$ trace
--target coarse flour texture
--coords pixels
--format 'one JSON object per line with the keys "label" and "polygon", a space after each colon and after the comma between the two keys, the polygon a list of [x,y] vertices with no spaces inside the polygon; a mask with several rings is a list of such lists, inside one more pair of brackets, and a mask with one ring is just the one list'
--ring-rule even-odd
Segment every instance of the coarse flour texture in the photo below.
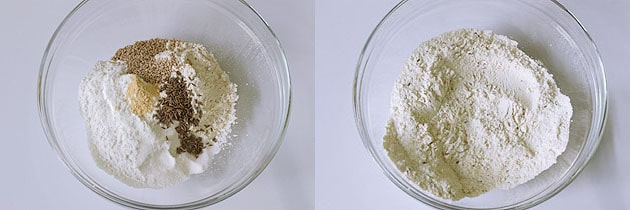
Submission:
{"label": "coarse flour texture", "polygon": [[[214,57],[201,45],[190,43],[173,41],[169,49],[155,56],[155,59],[170,59],[183,64],[172,70],[174,75],[183,75],[193,98],[203,104],[197,111],[204,113],[198,124],[192,130],[205,143],[213,145],[204,149],[198,158],[188,153],[179,153],[175,150],[180,145],[178,134],[173,127],[164,129],[154,117],[158,98],[166,96],[164,92],[157,93],[155,88],[128,71],[125,61],[99,61],[83,80],[80,86],[79,100],[80,108],[86,124],[90,149],[98,166],[121,181],[131,186],[138,187],[160,188],[170,186],[188,179],[190,175],[204,172],[209,166],[213,158],[225,145],[232,126],[236,120],[235,111],[235,104],[238,98],[236,94],[236,85],[230,82],[227,74],[222,71]],[[147,105],[151,106],[131,109],[135,106]],[[142,103],[129,99],[134,97]],[[143,96],[128,96],[132,93]]]}
{"label": "coarse flour texture", "polygon": [[569,98],[561,93],[551,75],[542,65],[517,48],[517,42],[492,32],[473,29],[463,29],[446,33],[421,44],[407,61],[393,90],[391,101],[391,111],[384,138],[384,146],[391,159],[404,174],[423,189],[443,198],[457,200],[467,197],[474,197],[495,188],[508,189],[532,179],[555,163],[558,156],[565,150],[569,137],[569,128],[572,110]]}

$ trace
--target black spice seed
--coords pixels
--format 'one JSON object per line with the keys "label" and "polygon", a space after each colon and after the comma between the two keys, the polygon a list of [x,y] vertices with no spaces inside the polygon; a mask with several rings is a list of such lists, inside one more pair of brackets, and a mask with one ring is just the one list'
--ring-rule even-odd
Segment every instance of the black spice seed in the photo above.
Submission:
{"label": "black spice seed", "polygon": [[187,152],[197,157],[203,152],[204,146],[201,138],[192,133],[191,128],[199,124],[200,114],[196,114],[192,104],[193,99],[190,95],[190,91],[186,88],[186,84],[182,78],[180,73],[176,72],[179,77],[171,77],[164,79],[162,85],[160,85],[160,91],[165,92],[166,96],[159,99],[158,103],[159,107],[155,115],[156,119],[162,124],[169,127],[176,121],[180,123],[175,129],[180,139],[180,146],[176,149],[177,153]]}

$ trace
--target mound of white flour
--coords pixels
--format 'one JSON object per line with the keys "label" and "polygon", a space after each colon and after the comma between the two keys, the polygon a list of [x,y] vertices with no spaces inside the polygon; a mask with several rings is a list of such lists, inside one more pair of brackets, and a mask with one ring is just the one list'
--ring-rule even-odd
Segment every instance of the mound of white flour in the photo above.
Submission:
{"label": "mound of white flour", "polygon": [[384,139],[384,146],[393,162],[411,180],[424,189],[440,197],[454,200],[477,196],[494,188],[508,189],[528,181],[555,163],[558,156],[565,150],[569,137],[569,128],[572,110],[569,98],[561,93],[551,75],[542,65],[517,48],[517,42],[491,32],[472,29],[463,29],[446,33],[421,44],[408,60],[394,87],[391,100],[391,111]]}
{"label": "mound of white flour", "polygon": [[236,92],[237,85],[229,81],[228,75],[222,70],[214,57],[202,45],[182,42],[172,50],[167,50],[155,57],[169,55],[186,65],[172,70],[184,76],[194,99],[203,102],[201,109],[203,116],[193,131],[204,142],[212,142],[212,145],[203,149],[203,153],[196,157],[188,153],[177,153],[176,149],[181,143],[174,126],[164,129],[155,117],[157,98],[151,106],[151,112],[141,116],[131,113],[132,102],[127,97],[129,85],[137,75],[128,72],[128,65],[123,61],[99,61],[83,80],[80,86],[79,97],[80,110],[86,124],[90,150],[98,166],[108,173],[130,186],[148,188],[160,188],[174,185],[186,180],[193,174],[199,174],[208,169],[214,157],[228,142],[228,138],[236,119],[235,107],[238,96]]}

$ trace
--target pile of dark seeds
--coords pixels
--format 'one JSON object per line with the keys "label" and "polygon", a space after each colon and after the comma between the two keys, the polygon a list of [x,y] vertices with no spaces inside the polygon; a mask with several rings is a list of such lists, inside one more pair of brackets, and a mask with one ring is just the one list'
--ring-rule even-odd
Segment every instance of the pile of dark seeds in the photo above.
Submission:
{"label": "pile of dark seeds", "polygon": [[172,41],[172,46],[181,41],[176,40],[160,39],[157,38],[144,41],[140,41],[120,49],[115,54],[111,60],[123,60],[127,65],[128,73],[136,74],[145,81],[159,86],[161,92],[165,93],[167,97],[162,97],[158,100],[157,111],[154,116],[164,129],[171,127],[175,121],[179,122],[175,129],[180,139],[180,145],[176,150],[178,154],[186,152],[198,157],[206,146],[211,146],[211,144],[203,144],[202,139],[196,135],[191,131],[192,127],[197,126],[202,113],[200,109],[196,114],[193,105],[192,93],[188,90],[187,85],[179,72],[175,77],[171,77],[172,69],[181,65],[173,59],[155,59],[156,55],[171,48],[167,48],[167,42]]}

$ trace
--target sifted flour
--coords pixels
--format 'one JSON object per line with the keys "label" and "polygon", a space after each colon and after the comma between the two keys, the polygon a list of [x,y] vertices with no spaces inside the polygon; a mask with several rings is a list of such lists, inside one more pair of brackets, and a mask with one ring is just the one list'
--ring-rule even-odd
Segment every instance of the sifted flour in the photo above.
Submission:
{"label": "sifted flour", "polygon": [[477,196],[495,188],[508,189],[528,181],[555,163],[558,156],[565,150],[569,137],[569,127],[572,110],[569,98],[561,93],[552,77],[542,65],[517,48],[517,42],[491,32],[472,29],[464,29],[446,33],[421,44],[414,52],[405,65],[394,87],[391,100],[391,111],[384,139],[384,146],[395,165],[411,180],[424,189],[440,197],[454,200]]}

